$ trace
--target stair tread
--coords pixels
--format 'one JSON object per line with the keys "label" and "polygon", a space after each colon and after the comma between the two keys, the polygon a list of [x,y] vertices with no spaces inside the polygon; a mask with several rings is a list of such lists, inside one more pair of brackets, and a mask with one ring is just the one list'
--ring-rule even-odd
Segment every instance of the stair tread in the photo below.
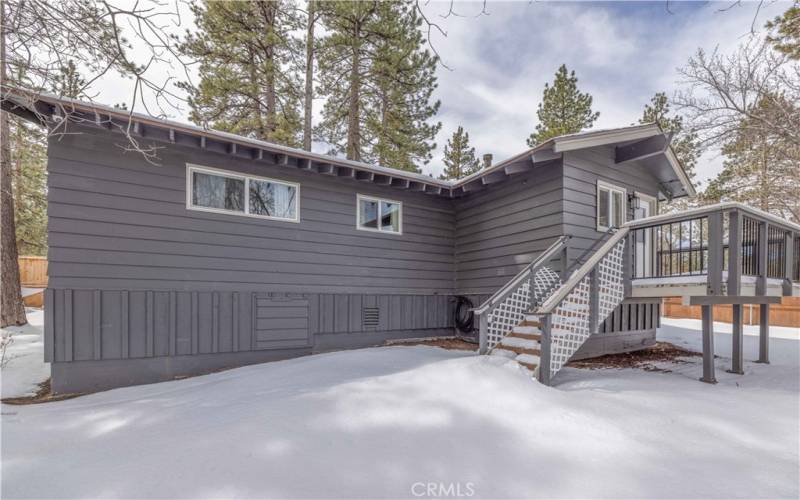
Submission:
{"label": "stair tread", "polygon": [[508,336],[501,339],[500,345],[506,347],[515,347],[529,349],[540,349],[540,344],[537,340],[525,338]]}
{"label": "stair tread", "polygon": [[537,341],[541,341],[541,333],[524,333],[512,332],[505,338],[510,337],[519,338]]}
{"label": "stair tread", "polygon": [[536,355],[528,354],[520,354],[514,359],[521,363],[538,365],[540,362],[540,357]]}
{"label": "stair tread", "polygon": [[532,334],[541,333],[541,331],[539,328],[532,326],[517,326],[512,329],[513,334],[514,333]]}

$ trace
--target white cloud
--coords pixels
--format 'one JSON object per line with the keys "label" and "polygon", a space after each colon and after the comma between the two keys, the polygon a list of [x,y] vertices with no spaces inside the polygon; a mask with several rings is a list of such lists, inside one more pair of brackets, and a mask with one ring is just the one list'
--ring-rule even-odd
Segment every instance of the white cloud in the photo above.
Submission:
{"label": "white cloud", "polygon": [[[669,3],[671,14],[663,2],[547,3],[513,2],[488,2],[488,15],[477,16],[483,4],[479,2],[456,2],[456,9],[462,16],[444,17],[450,2],[432,2],[424,7],[428,17],[448,32],[445,38],[433,32],[433,44],[449,68],[439,68],[439,86],[434,96],[443,102],[437,119],[443,123],[433,160],[422,170],[435,175],[441,171],[441,152],[446,141],[458,125],[464,126],[479,154],[492,152],[496,161],[520,152],[526,147],[525,140],[536,124],[536,110],[545,82],[550,81],[561,63],[576,71],[581,89],[594,95],[594,109],[601,112],[597,128],[625,126],[638,120],[644,105],[656,91],[666,91],[670,96],[678,86],[678,69],[699,48],[733,50],[750,31],[757,5],[747,3],[720,13],[721,3]],[[110,76],[96,86],[98,102],[116,103],[130,100],[132,81]],[[698,181],[711,177],[721,169],[722,159],[714,152],[704,156],[698,169]],[[778,2],[764,5],[755,26],[785,10],[790,3]],[[171,110],[171,117],[186,120],[187,109]],[[318,121],[322,103],[317,100],[314,117]],[[191,15],[184,7],[182,13],[185,22],[191,23]],[[154,69],[165,73],[176,70],[162,67]]]}

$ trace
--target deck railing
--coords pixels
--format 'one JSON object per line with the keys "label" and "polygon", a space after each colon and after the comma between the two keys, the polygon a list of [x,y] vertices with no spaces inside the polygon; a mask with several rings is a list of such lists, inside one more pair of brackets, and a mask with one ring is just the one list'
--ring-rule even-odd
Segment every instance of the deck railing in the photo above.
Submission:
{"label": "deck railing", "polygon": [[[548,385],[550,380],[625,298],[630,297],[633,284],[637,279],[692,275],[706,275],[707,295],[739,295],[742,275],[756,276],[756,294],[766,294],[768,278],[781,278],[784,296],[792,293],[792,280],[800,282],[800,226],[738,203],[723,203],[672,214],[659,215],[626,223],[612,236],[556,290],[542,304],[537,310],[542,326],[540,381]],[[723,270],[727,270],[727,283],[724,283]]]}
{"label": "deck railing", "polygon": [[679,213],[662,215],[634,221],[625,225],[631,228],[632,256],[632,279],[695,275],[708,275],[710,286],[722,282],[723,270],[727,270],[730,277],[753,276],[765,279],[772,278],[789,281],[800,281],[800,256],[796,242],[800,231],[800,226],[738,203],[723,203]]}
{"label": "deck railing", "polygon": [[479,321],[479,353],[484,354],[494,347],[520,323],[526,314],[536,307],[561,284],[561,276],[548,265],[554,259],[562,259],[562,269],[569,236],[562,236],[539,256],[474,311]]}

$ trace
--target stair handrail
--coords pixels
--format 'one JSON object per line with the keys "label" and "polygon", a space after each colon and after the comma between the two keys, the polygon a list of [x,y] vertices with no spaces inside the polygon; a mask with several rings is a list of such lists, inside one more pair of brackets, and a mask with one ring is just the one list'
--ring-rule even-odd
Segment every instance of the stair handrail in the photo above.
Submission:
{"label": "stair handrail", "polygon": [[631,228],[626,225],[623,225],[582,265],[578,268],[556,292],[546,299],[538,309],[536,313],[541,315],[550,314],[581,280],[589,274],[600,261],[603,258],[627,235]]}
{"label": "stair handrail", "polygon": [[563,235],[557,239],[554,243],[516,275],[482,304],[473,310],[474,314],[478,316],[485,314],[490,308],[506,299],[516,288],[522,282],[531,274],[546,263],[550,261],[554,256],[566,246],[566,242],[573,237],[570,235]]}

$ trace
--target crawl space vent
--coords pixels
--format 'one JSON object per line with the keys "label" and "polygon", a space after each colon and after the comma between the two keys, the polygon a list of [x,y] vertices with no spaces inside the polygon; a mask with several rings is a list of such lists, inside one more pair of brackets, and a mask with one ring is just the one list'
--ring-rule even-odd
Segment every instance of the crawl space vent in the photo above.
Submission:
{"label": "crawl space vent", "polygon": [[363,327],[366,329],[376,329],[379,324],[379,308],[375,307],[364,307],[362,311],[363,317]]}

